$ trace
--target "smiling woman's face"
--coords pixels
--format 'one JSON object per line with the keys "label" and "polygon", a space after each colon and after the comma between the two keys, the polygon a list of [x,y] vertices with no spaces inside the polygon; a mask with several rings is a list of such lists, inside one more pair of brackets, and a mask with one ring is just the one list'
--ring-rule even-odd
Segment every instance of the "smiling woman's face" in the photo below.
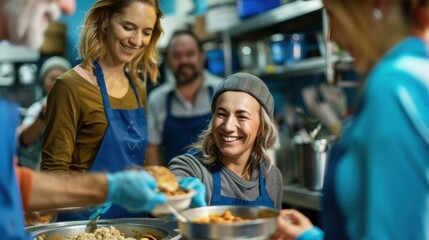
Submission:
{"label": "smiling woman's face", "polygon": [[212,130],[216,145],[221,153],[221,162],[247,162],[253,149],[254,144],[258,133],[261,122],[260,115],[261,108],[259,103],[255,98],[248,94],[243,92],[227,91],[220,95],[216,100],[216,105],[213,118]]}
{"label": "smiling woman's face", "polygon": [[4,7],[4,11],[7,21],[7,37],[10,42],[14,44],[24,44],[32,48],[36,49],[40,48],[44,40],[44,32],[46,31],[49,21],[56,20],[60,17],[62,12],[69,14],[75,13],[75,0],[6,0]]}
{"label": "smiling woman's face", "polygon": [[125,8],[122,13],[114,14],[112,18],[103,26],[107,35],[107,41],[108,55],[106,56],[106,60],[114,64],[124,64],[129,62],[148,45],[151,39],[156,20],[156,13],[154,8],[148,4],[137,2],[133,2],[131,5]]}

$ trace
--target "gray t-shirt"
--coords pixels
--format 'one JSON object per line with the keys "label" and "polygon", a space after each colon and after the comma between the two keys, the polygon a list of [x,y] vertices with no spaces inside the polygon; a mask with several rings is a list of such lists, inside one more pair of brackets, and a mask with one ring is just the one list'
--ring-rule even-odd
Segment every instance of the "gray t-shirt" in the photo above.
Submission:
{"label": "gray t-shirt", "polygon": [[155,89],[149,94],[148,101],[148,143],[157,145],[162,143],[163,139],[162,139],[164,128],[164,123],[167,116],[167,98],[169,93],[173,91],[174,93],[172,100],[171,107],[172,115],[176,117],[187,117],[200,116],[211,112],[211,96],[210,87],[214,91],[218,85],[222,80],[221,78],[216,76],[205,70],[203,73],[204,78],[203,83],[197,94],[195,104],[193,105],[186,100],[184,98],[176,88],[176,84],[174,79],[170,79],[165,83]]}
{"label": "gray t-shirt", "polygon": [[[213,165],[206,165],[199,159],[195,156],[189,154],[185,154],[173,158],[169,163],[168,167],[173,173],[179,181],[186,177],[196,177],[202,181],[206,188],[206,200],[208,205],[210,205],[212,195],[213,183],[211,169]],[[253,202],[260,194],[259,187],[259,168],[253,170],[251,181],[247,181],[236,174],[224,165],[223,164],[220,170],[221,176],[221,195]],[[265,187],[276,208],[281,209],[282,205],[283,187],[283,182],[280,170],[274,165],[265,176]],[[266,169],[263,165],[262,172]]]}

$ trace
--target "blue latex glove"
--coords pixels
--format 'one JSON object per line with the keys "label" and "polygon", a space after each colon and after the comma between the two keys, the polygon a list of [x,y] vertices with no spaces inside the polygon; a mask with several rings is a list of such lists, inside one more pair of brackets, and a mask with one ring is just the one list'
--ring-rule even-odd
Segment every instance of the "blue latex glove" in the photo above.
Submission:
{"label": "blue latex glove", "polygon": [[89,209],[90,211],[94,211],[94,213],[92,213],[89,219],[90,220],[91,220],[95,219],[98,215],[103,214],[109,210],[112,204],[111,202],[107,202],[101,205],[90,208]]}
{"label": "blue latex glove", "polygon": [[206,190],[205,186],[200,180],[200,179],[193,177],[189,177],[182,179],[179,183],[180,187],[183,189],[187,190],[194,189],[197,193],[192,199],[191,205],[190,206],[191,208],[207,206],[207,204],[205,200],[206,194]]}
{"label": "blue latex glove", "polygon": [[165,194],[155,191],[157,184],[155,179],[145,171],[142,170],[138,171],[125,171],[107,174],[107,178],[109,186],[108,196],[107,197],[106,202],[111,202],[119,205],[131,212],[149,212],[154,209],[157,204],[162,204],[166,202],[167,198]]}

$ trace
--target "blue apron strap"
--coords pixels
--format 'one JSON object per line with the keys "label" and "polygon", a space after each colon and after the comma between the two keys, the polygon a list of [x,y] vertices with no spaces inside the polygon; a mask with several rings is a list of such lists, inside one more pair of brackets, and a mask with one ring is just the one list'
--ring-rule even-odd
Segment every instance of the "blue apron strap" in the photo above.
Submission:
{"label": "blue apron strap", "polygon": [[110,102],[108,97],[107,90],[104,79],[104,75],[102,69],[100,65],[97,61],[94,61],[93,64],[95,68],[95,73],[97,82],[101,92],[104,107],[106,110],[106,114],[109,115],[108,111],[107,110],[110,109]]}
{"label": "blue apron strap", "polygon": [[220,167],[218,165],[214,165],[216,166],[213,166],[213,173],[212,171],[213,179],[213,188],[212,195],[220,196],[221,190],[221,184]]}
{"label": "blue apron strap", "polygon": [[130,85],[132,88],[134,92],[137,102],[139,108],[141,108],[139,97],[137,90],[134,83],[133,82],[131,78],[128,73],[125,73],[129,81]]}
{"label": "blue apron strap", "polygon": [[[97,81],[98,84],[102,95],[103,103],[104,107],[106,110],[106,114],[109,116],[110,114],[108,110],[107,112],[107,109],[111,109],[108,95],[107,90],[105,83],[104,76],[102,69],[100,65],[97,61],[94,61],[93,64],[95,68],[95,73]],[[137,101],[138,107],[141,108],[141,106],[139,98],[136,87],[131,78],[127,73],[126,75],[129,81],[129,83],[132,88]]]}

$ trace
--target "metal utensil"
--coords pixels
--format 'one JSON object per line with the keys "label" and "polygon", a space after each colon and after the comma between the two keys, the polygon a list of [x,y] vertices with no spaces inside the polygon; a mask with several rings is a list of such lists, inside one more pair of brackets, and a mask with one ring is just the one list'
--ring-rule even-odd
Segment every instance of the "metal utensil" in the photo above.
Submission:
{"label": "metal utensil", "polygon": [[90,220],[91,221],[87,223],[85,230],[86,233],[91,233],[95,232],[95,231],[97,228],[97,222],[100,217],[101,214],[98,214],[94,219]]}
{"label": "metal utensil", "polygon": [[173,214],[177,219],[178,220],[182,222],[190,222],[190,221],[187,217],[183,215],[178,211],[171,205],[167,203],[166,205],[167,207]]}
{"label": "metal utensil", "polygon": [[320,123],[319,123],[316,128],[312,130],[309,134],[310,138],[313,140],[314,140],[322,128],[322,124]]}

